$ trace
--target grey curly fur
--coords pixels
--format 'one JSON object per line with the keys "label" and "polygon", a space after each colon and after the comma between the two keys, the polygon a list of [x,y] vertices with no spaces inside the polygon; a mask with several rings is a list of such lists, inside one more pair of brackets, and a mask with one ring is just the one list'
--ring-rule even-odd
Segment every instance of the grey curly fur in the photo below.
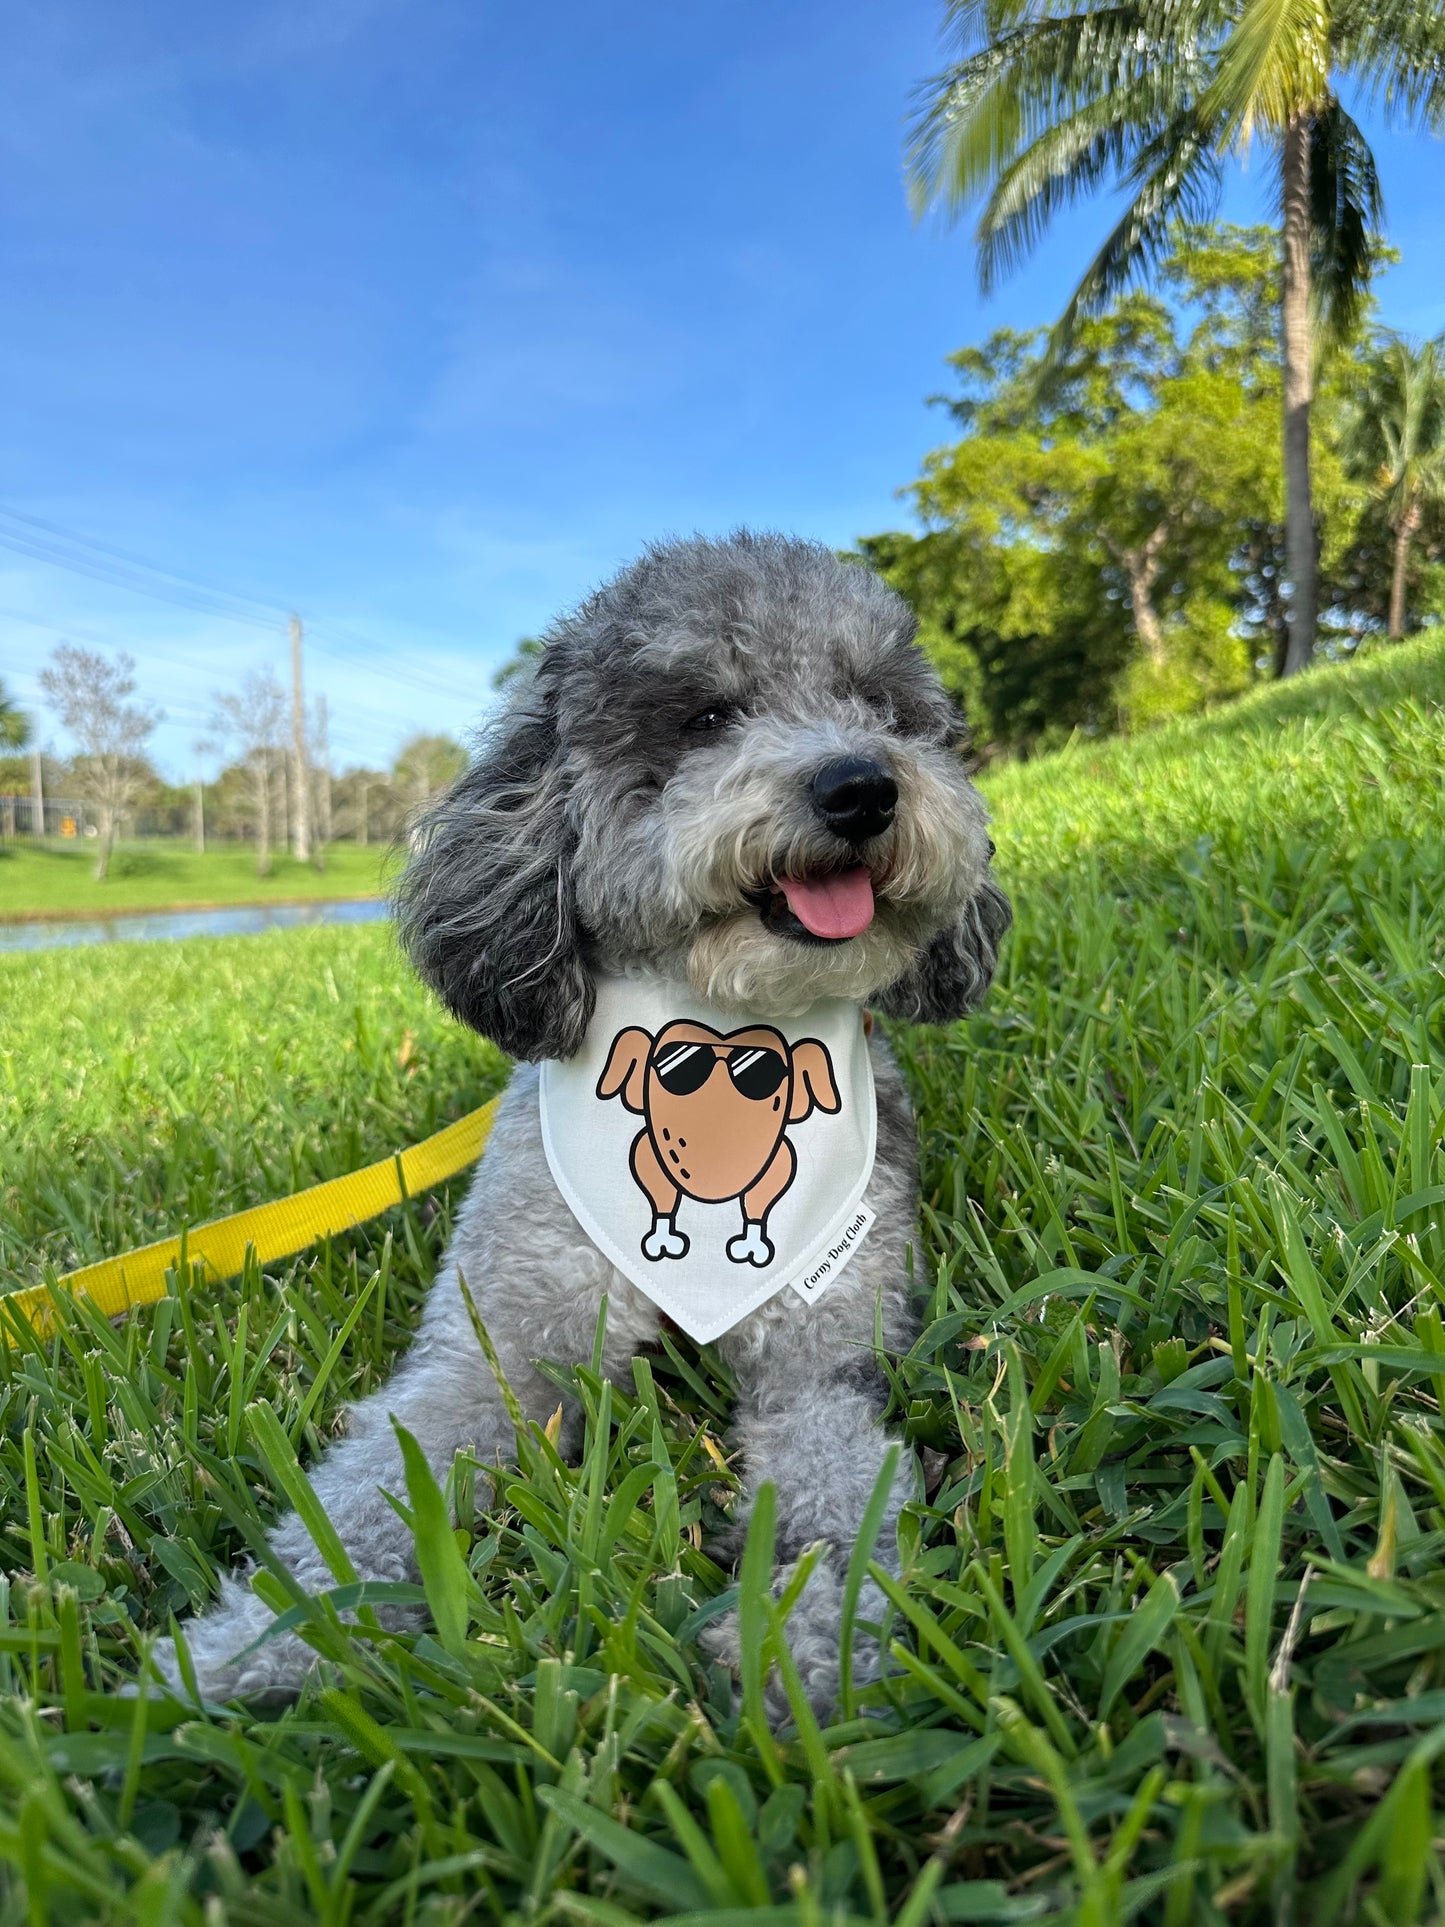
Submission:
{"label": "grey curly fur", "polygon": [[[657,545],[552,630],[535,675],[479,743],[477,758],[420,829],[396,901],[402,938],[418,970],[457,1015],[523,1061],[571,1054],[587,1031],[596,972],[659,971],[719,1003],[799,1011],[825,995],[851,996],[913,1021],[946,1022],[973,1008],[991,979],[1010,906],[989,878],[986,816],[957,756],[958,717],[915,643],[910,611],[877,577],[813,544],[749,533]],[[487,1185],[468,1196],[412,1348],[385,1389],[350,1410],[347,1434],[311,1472],[313,1483],[363,1579],[409,1575],[411,1539],[382,1491],[403,1489],[392,1414],[416,1435],[441,1478],[460,1449],[490,1461],[507,1455],[511,1428],[471,1329],[459,1282],[465,1275],[526,1414],[544,1421],[556,1395],[532,1361],[588,1359],[601,1297],[609,1300],[604,1371],[619,1376],[656,1337],[658,1312],[591,1244],[555,1190],[541,1142],[535,1069],[524,1062],[508,1087],[486,1155]],[[775,1485],[782,1571],[818,1539],[829,1548],[788,1620],[792,1649],[807,1691],[821,1710],[836,1696],[841,1571],[886,1455],[883,1380],[873,1366],[876,1311],[885,1348],[905,1350],[916,1332],[906,1258],[916,1231],[916,1141],[907,1094],[885,1041],[872,1041],[879,1114],[876,1164],[865,1199],[877,1222],[838,1282],[813,1306],[782,1292],[717,1342],[739,1383],[733,1433],[747,1476],[733,1552],[759,1481]],[[863,935],[831,946],[800,943],[765,926],[753,894],[780,873],[856,860],[812,808],[808,785],[821,762],[840,754],[868,755],[891,771],[900,792],[894,824],[861,850],[875,875],[876,918]],[[262,1640],[272,1616],[242,1579],[227,1579],[218,1605],[185,1629],[198,1684],[206,1699],[295,1693],[314,1657],[295,1635]],[[299,1519],[290,1514],[273,1531],[272,1546],[308,1590],[325,1590],[331,1578]],[[900,1472],[879,1550],[885,1559],[913,1478]],[[700,710],[725,705],[731,721],[701,739],[684,727]],[[735,1627],[712,1630],[711,1650],[733,1660]],[[166,1641],[155,1654],[164,1677],[178,1684],[177,1656]],[[882,1600],[868,1588],[861,1613],[875,1618]]]}

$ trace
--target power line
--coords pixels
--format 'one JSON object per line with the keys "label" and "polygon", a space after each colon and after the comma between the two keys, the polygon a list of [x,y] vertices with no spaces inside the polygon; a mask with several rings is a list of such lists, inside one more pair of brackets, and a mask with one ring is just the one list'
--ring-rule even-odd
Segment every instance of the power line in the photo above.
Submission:
{"label": "power line", "polygon": [[[0,607],[0,619],[16,622],[66,640],[88,641],[107,647],[118,647],[114,637],[66,624],[62,626],[13,609]],[[183,719],[192,727],[212,728],[214,718],[212,710],[186,698],[167,697],[165,720]],[[137,645],[145,656],[185,670],[195,670],[193,661],[169,654],[147,642]],[[10,668],[6,672],[16,683],[29,682],[38,693],[31,699],[44,703],[38,677],[32,670]],[[354,726],[343,719],[338,735],[342,741],[354,745],[363,740]],[[358,705],[353,698],[352,705],[375,714],[393,714],[362,698]]]}
{"label": "power line", "polygon": [[98,555],[146,573],[162,577],[213,597],[251,606],[270,621],[284,620],[286,613],[276,605],[230,589],[220,589],[195,577],[148,562],[130,552],[113,547],[86,536],[74,533],[27,513],[0,505],[0,518],[16,521],[62,542],[94,551]]}
{"label": "power line", "polygon": [[0,546],[28,558],[104,584],[179,606],[190,611],[256,628],[274,630],[279,619],[269,620],[226,606],[222,599],[134,577],[123,565],[106,563],[103,558],[73,553],[46,539],[15,532],[0,524]]}
{"label": "power line", "polygon": [[[289,618],[281,606],[166,568],[18,510],[0,505],[0,547],[113,587],[272,634]],[[338,661],[347,662],[346,650],[364,649],[391,655],[389,645],[325,621],[310,624],[313,635],[319,630],[323,639],[317,646]],[[456,703],[460,694],[458,687],[415,670],[402,674],[368,663],[371,674],[406,691],[424,690]],[[335,640],[330,647],[324,640],[328,634]],[[6,528],[7,522],[20,524],[20,528]]]}
{"label": "power line", "polygon": [[118,642],[115,637],[71,624],[58,624],[52,621],[44,620],[14,609],[0,608],[0,619],[13,621],[40,630],[64,640],[88,641],[104,647],[120,648],[129,654],[133,647],[142,649],[145,655],[178,668],[195,671],[196,665],[193,660],[170,654],[149,642],[133,645],[127,642]]}

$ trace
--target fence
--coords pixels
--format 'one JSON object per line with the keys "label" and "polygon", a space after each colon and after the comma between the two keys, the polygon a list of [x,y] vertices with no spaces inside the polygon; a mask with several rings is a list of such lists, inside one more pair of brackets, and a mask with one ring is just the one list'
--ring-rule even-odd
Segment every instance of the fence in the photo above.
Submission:
{"label": "fence", "polygon": [[87,834],[90,828],[84,805],[75,799],[45,797],[40,809],[33,794],[0,794],[0,838],[11,840],[19,836],[49,835],[73,839]]}

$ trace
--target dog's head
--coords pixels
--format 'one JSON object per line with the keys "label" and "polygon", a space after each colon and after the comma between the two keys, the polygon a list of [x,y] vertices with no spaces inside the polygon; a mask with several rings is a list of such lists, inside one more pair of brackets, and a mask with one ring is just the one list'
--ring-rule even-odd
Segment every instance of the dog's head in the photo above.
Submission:
{"label": "dog's head", "polygon": [[795,1014],[824,996],[872,1001],[891,1015],[944,1022],[972,1007],[987,987],[1011,911],[990,877],[986,814],[958,759],[959,717],[916,644],[909,609],[877,576],[815,544],[743,533],[726,540],[660,544],[552,629],[532,680],[483,740],[476,760],[420,827],[397,895],[401,933],[415,964],[457,1015],[517,1057],[570,1056],[593,1012],[593,972],[645,967],[686,982],[710,1002]]}

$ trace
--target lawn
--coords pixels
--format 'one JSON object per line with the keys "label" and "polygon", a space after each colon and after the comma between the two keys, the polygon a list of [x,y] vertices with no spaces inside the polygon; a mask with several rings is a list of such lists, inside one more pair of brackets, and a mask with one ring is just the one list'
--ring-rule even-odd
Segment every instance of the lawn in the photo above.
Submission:
{"label": "lawn", "polygon": [[268,877],[258,877],[253,847],[213,844],[203,855],[183,840],[152,840],[120,844],[114,852],[107,881],[96,883],[94,848],[53,838],[38,850],[26,838],[0,845],[0,922],[42,918],[87,918],[195,904],[221,905],[303,899],[374,896],[382,892],[388,846],[339,843],[328,847],[324,872],[279,852]]}
{"label": "lawn", "polygon": [[[590,1424],[582,1463],[564,1466],[540,1433],[523,1439],[520,1477],[458,1467],[456,1535],[412,1492],[436,1632],[402,1639],[342,1625],[329,1604],[296,1605],[327,1665],[299,1707],[202,1715],[117,1697],[145,1635],[201,1604],[332,1430],[343,1398],[378,1384],[412,1326],[460,1193],[455,1184],[299,1263],[173,1298],[115,1330],[77,1313],[56,1340],[0,1360],[0,1565],[10,1572],[0,1641],[0,1922],[632,1922],[1071,1922],[1409,1922],[1445,1911],[1435,1799],[1445,1797],[1445,1161],[1444,646],[1416,643],[1129,744],[1090,744],[990,777],[996,841],[1019,916],[988,1010],[950,1032],[902,1034],[924,1141],[923,1336],[890,1374],[927,1487],[901,1529],[889,1675],[820,1728],[806,1710],[777,1734],[761,1718],[761,1676],[786,1634],[769,1594],[766,1507],[736,1581],[698,1549],[731,1502],[725,1381],[708,1353],[669,1345],[613,1389],[576,1374]],[[439,1018],[379,927],[0,959],[0,1265],[16,1283],[378,1156],[478,1101],[503,1075],[495,1055]],[[737,1692],[694,1638],[710,1601],[736,1584],[751,1663]]]}

